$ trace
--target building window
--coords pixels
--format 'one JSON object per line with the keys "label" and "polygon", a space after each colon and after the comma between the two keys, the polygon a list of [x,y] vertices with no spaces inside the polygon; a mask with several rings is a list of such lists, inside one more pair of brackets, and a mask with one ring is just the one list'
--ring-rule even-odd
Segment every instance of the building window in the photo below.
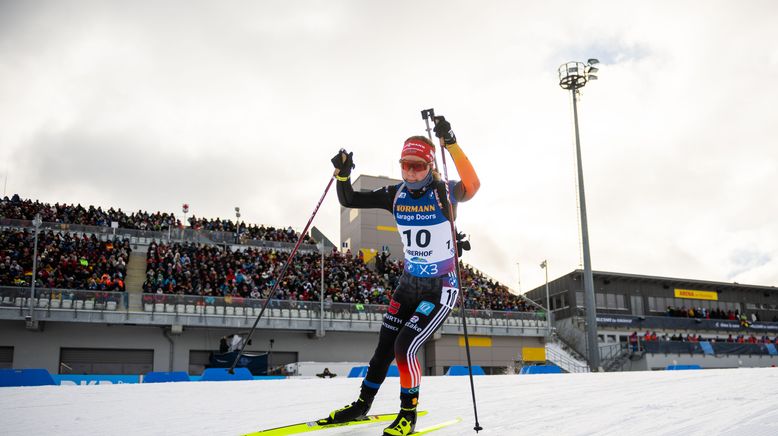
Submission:
{"label": "building window", "polygon": [[608,293],[610,294],[605,294],[606,296],[606,303],[608,308],[618,308],[618,306],[616,300],[617,295],[616,294],[612,294]]}
{"label": "building window", "polygon": [[606,301],[605,294],[598,294],[600,293],[596,294],[596,306],[598,309],[601,308],[606,308]]}

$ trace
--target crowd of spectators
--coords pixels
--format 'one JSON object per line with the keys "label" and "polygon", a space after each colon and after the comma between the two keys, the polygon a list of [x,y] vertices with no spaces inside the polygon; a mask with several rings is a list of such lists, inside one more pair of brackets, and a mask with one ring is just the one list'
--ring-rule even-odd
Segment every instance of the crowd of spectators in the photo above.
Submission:
{"label": "crowd of spectators", "polygon": [[[191,295],[210,297],[251,298],[266,298],[275,283],[276,278],[288,256],[287,252],[270,249],[248,248],[236,251],[226,247],[188,243],[152,243],[148,251],[146,280],[143,285],[144,293]],[[389,260],[385,254],[379,255],[375,269],[365,264],[361,256],[334,250],[324,258],[325,303],[375,304],[387,305],[403,271],[403,262]],[[294,301],[320,301],[321,273],[321,255],[317,252],[297,252],[273,298]],[[510,294],[505,287],[487,278],[469,266],[462,266],[463,282],[467,290],[466,308],[508,311],[532,311],[532,307],[520,297]]]}
{"label": "crowd of spectators", "polygon": [[32,220],[36,214],[40,213],[42,221],[63,224],[71,224],[106,227],[110,227],[113,222],[117,222],[120,228],[146,230],[161,231],[176,227],[181,225],[180,221],[176,220],[173,214],[160,212],[150,213],[143,211],[134,212],[129,215],[120,209],[111,208],[104,210],[100,207],[56,203],[52,204],[26,199],[21,199],[17,194],[10,198],[5,196],[0,204],[0,217],[18,220]]}
{"label": "crowd of spectators", "polygon": [[461,267],[460,269],[461,277],[464,287],[467,291],[465,295],[465,307],[469,309],[507,311],[512,311],[523,312],[536,310],[526,299],[520,296],[510,293],[507,287],[485,276],[479,271],[475,269],[471,266],[460,263]]}
{"label": "crowd of spectators", "polygon": [[687,308],[683,307],[680,308],[668,306],[666,313],[667,316],[701,319],[706,319],[723,320],[736,321],[740,323],[742,327],[749,327],[752,323],[760,321],[758,313],[754,312],[749,315],[742,313],[738,310],[731,310],[725,311],[717,308],[710,310],[706,308],[696,307]]}
{"label": "crowd of spectators", "polygon": [[[38,234],[37,287],[42,288],[77,289],[104,291],[125,291],[126,267],[131,250],[128,239],[116,239],[104,242],[93,235],[82,235],[47,231],[43,231]],[[34,234],[26,229],[22,230],[8,228],[0,230],[0,285],[26,287],[32,285],[34,241]]]}
{"label": "crowd of spectators", "polygon": [[702,342],[721,343],[758,344],[774,344],[778,345],[778,334],[772,339],[766,335],[759,337],[753,334],[748,335],[740,334],[734,335],[730,334],[725,339],[718,336],[712,337],[704,337],[699,334],[687,333],[685,334],[679,333],[657,335],[655,331],[647,331],[641,335],[635,331],[628,337],[628,341],[633,350],[637,350],[640,343],[666,341],[696,343]]}
{"label": "crowd of spectators", "polygon": [[[220,232],[237,233],[241,239],[250,239],[296,243],[300,235],[290,227],[285,228],[277,228],[270,226],[248,224],[242,221],[237,226],[235,221],[219,218],[213,219],[199,218],[192,216],[187,220],[191,228],[197,230],[220,231]],[[315,244],[315,242],[310,236],[306,234],[302,243]]]}
{"label": "crowd of spectators", "polygon": [[717,308],[711,309],[700,307],[678,307],[668,306],[665,312],[667,316],[678,317],[704,319],[733,320],[740,320],[740,314],[738,310],[730,310],[726,311]]}
{"label": "crowd of spectators", "polygon": [[[52,204],[20,198],[18,194],[11,197],[5,196],[0,203],[0,218],[31,221],[39,212],[43,222],[108,227],[117,222],[119,228],[139,230],[160,231],[184,228],[183,223],[172,213],[139,211],[128,214],[121,209],[110,208],[106,210],[100,207],[57,203]],[[239,238],[244,239],[289,242],[295,243],[300,235],[291,228],[278,228],[241,222],[238,228],[233,221],[222,219],[206,219],[193,216],[187,220],[191,229],[227,232],[237,234]],[[310,244],[316,244],[307,234],[302,242]]]}

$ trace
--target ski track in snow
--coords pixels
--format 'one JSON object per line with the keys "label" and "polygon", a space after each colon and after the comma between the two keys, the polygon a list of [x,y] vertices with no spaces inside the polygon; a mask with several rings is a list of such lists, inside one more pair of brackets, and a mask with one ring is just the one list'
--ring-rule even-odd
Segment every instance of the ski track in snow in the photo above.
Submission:
{"label": "ski track in snow", "polygon": [[[718,435],[747,434],[751,436],[778,435],[778,368],[587,374],[490,376],[475,377],[481,435]],[[59,436],[82,435],[235,435],[322,417],[356,398],[361,379],[338,378],[332,379],[296,379],[241,382],[213,382],[0,388],[0,433],[6,435],[55,434]],[[437,436],[475,434],[468,377],[424,377],[419,407],[431,413],[419,419],[417,427],[421,428],[457,417],[463,417],[463,423],[432,433]],[[371,413],[391,413],[399,408],[399,378],[388,378],[373,405]],[[314,433],[318,435],[380,435],[384,425],[376,425],[336,429]]]}

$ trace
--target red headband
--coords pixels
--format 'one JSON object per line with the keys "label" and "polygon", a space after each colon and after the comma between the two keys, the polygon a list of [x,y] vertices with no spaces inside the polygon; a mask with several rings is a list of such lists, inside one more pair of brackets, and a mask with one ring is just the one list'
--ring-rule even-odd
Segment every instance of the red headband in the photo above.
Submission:
{"label": "red headband", "polygon": [[408,156],[414,156],[419,157],[425,160],[425,162],[430,163],[434,161],[434,156],[435,150],[431,145],[423,141],[414,139],[409,139],[404,144],[401,156],[402,159]]}

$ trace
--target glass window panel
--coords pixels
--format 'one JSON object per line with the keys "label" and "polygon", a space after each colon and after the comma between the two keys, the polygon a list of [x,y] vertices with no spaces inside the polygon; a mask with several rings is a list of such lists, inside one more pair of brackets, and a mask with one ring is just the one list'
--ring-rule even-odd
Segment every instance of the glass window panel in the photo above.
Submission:
{"label": "glass window panel", "polygon": [[599,308],[605,308],[605,295],[603,294],[596,294],[596,307]]}
{"label": "glass window panel", "polygon": [[576,292],[576,305],[579,307],[584,307],[584,293],[579,291],[580,292]]}
{"label": "glass window panel", "polygon": [[606,294],[606,301],[607,307],[612,308],[617,308],[616,299],[616,294],[615,294],[610,293]]}

